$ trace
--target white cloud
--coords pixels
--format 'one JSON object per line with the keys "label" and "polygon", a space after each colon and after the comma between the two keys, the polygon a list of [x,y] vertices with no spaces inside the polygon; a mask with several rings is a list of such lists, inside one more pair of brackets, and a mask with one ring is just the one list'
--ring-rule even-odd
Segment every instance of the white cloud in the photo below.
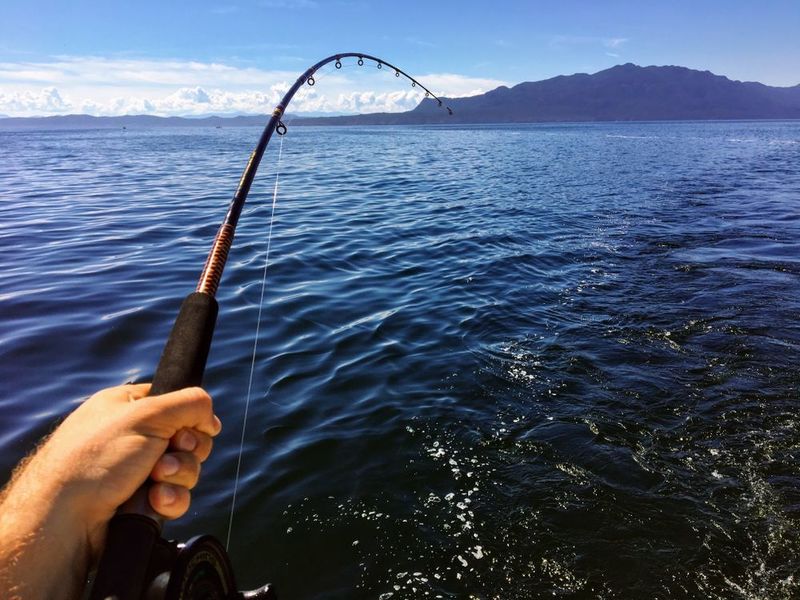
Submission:
{"label": "white cloud", "polygon": [[409,44],[426,48],[431,48],[436,47],[434,43],[414,37],[406,37],[405,40]]}
{"label": "white cloud", "polygon": [[276,9],[305,9],[316,8],[319,6],[317,2],[313,0],[261,0],[260,5],[265,8]]}
{"label": "white cloud", "polygon": [[212,8],[210,10],[211,13],[217,15],[227,15],[236,13],[239,10],[237,6],[233,5],[220,5]]}
{"label": "white cloud", "polygon": [[69,111],[71,105],[63,99],[55,87],[50,87],[35,91],[28,91],[9,93],[0,93],[0,113],[11,115],[22,114],[61,114]]}
{"label": "white cloud", "polygon": [[614,37],[578,36],[566,35],[556,35],[551,37],[549,42],[551,47],[559,48],[573,46],[602,46],[606,48],[615,49],[619,48],[629,41],[629,38]]}
{"label": "white cloud", "polygon": [[[97,115],[152,114],[158,115],[261,114],[270,112],[301,71],[266,70],[250,67],[238,67],[217,62],[117,59],[90,57],[58,57],[48,62],[0,63],[0,114],[23,116],[83,113]],[[295,97],[290,112],[340,113],[405,111],[414,108],[425,95],[419,87],[412,88],[404,78],[396,78],[390,69],[380,70],[356,67],[355,61],[342,61],[346,63],[340,71],[331,66],[323,69],[315,76],[317,83],[314,87],[304,86]],[[416,76],[437,95],[455,97],[479,94],[506,83],[498,80],[443,73]]]}
{"label": "white cloud", "polygon": [[44,63],[0,63],[0,84],[27,83],[54,84],[59,86],[92,84],[99,87],[144,85],[155,86],[174,86],[177,80],[182,85],[203,85],[210,81],[232,86],[260,85],[266,78],[285,78],[294,74],[276,71],[269,72],[254,68],[234,67],[220,63],[204,63],[196,61],[112,59],[96,57],[59,57],[52,61]]}
{"label": "white cloud", "polygon": [[607,38],[603,40],[603,45],[609,48],[619,48],[629,40],[626,38]]}
{"label": "white cloud", "polygon": [[472,96],[487,92],[503,85],[509,85],[505,81],[486,78],[465,77],[457,74],[430,74],[419,78],[436,94],[451,97],[461,97]]}

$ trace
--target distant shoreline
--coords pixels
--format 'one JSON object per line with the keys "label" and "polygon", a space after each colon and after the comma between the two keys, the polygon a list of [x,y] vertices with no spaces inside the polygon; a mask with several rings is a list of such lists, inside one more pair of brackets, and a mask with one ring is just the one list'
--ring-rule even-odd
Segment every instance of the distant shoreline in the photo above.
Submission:
{"label": "distant shoreline", "polygon": [[[132,130],[159,129],[169,128],[178,129],[203,129],[264,127],[269,119],[269,114],[262,117],[212,117],[203,119],[180,117],[127,116],[113,117],[92,117],[88,115],[71,115],[65,116],[10,118],[0,118],[0,131],[25,131]],[[475,125],[487,127],[510,127],[522,125],[570,125],[615,124],[677,123],[742,122],[785,122],[800,121],[800,118],[747,118],[675,119],[615,119],[593,120],[502,121],[439,123],[356,123],[339,121],[337,117],[316,117],[312,118],[298,118],[289,122],[290,126],[313,127],[381,127],[412,126],[453,127]],[[139,121],[141,117],[146,117],[146,121]],[[70,117],[80,117],[80,119],[70,119]]]}

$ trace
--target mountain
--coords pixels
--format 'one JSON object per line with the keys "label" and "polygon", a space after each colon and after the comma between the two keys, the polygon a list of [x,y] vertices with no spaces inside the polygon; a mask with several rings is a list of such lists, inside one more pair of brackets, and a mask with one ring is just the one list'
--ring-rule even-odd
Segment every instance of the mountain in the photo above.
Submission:
{"label": "mountain", "polygon": [[578,74],[519,84],[511,88],[503,86],[481,95],[464,98],[443,98],[444,103],[452,108],[454,113],[451,117],[431,99],[425,99],[414,110],[404,113],[389,113],[319,119],[302,119],[295,122],[306,124],[411,124],[434,123],[491,123],[662,120],[771,119],[800,119],[800,85],[786,88],[766,86],[760,83],[735,81],[709,72],[674,66],[656,66],[642,67],[629,63],[591,74]]}
{"label": "mountain", "polygon": [[[444,103],[453,109],[452,117],[432,99],[425,99],[413,110],[401,113],[382,113],[334,117],[294,118],[291,125],[372,125],[605,121],[756,119],[800,119],[800,85],[792,87],[771,87],[760,83],[735,81],[706,71],[699,71],[677,66],[654,66],[642,67],[628,63],[591,74],[578,74],[519,84],[510,88],[502,86],[481,95],[463,98],[443,98]],[[0,118],[0,128],[65,128],[184,127],[263,126],[267,121],[268,115],[198,118],[160,117],[144,115],[117,117],[94,117],[86,115],[30,118]]]}

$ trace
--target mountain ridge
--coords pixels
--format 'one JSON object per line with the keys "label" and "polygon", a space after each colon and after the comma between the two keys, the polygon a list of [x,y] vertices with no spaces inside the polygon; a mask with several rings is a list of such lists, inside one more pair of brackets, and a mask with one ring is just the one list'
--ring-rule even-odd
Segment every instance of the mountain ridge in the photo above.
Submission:
{"label": "mountain ridge", "polygon": [[695,70],[679,66],[653,66],[643,67],[627,63],[592,74],[561,75],[537,82],[523,82],[511,87],[501,86],[483,94],[464,98],[442,98],[443,102],[452,108],[454,115],[448,116],[433,99],[425,99],[414,109],[405,113],[392,113],[299,120],[302,124],[404,124],[556,122],[751,119],[800,119],[800,84],[792,87],[773,87],[757,82],[741,82],[706,71]]}

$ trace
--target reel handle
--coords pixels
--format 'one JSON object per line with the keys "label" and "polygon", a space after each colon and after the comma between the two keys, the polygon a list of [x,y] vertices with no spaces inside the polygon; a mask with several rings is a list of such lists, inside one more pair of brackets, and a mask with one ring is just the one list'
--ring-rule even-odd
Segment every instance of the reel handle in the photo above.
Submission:
{"label": "reel handle", "polygon": [[[118,510],[117,514],[110,520],[104,551],[100,561],[89,600],[141,600],[146,588],[154,549],[159,540],[164,518],[153,511],[148,499],[149,482],[145,482]],[[209,294],[194,292],[185,298],[166,344],[154,376],[150,395],[157,395],[201,384],[218,312],[218,304],[215,298]]]}

